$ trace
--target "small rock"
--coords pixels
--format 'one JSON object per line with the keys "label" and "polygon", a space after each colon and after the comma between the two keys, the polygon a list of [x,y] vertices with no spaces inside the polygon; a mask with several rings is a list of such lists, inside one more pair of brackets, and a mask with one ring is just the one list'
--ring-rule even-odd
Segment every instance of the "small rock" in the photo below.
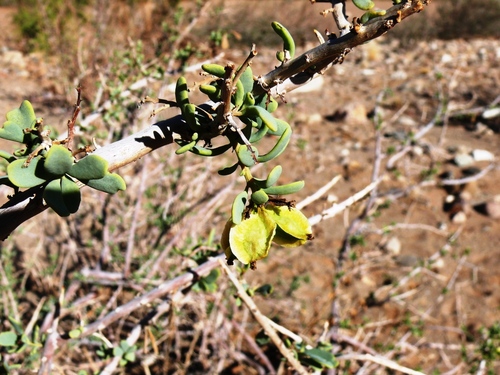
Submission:
{"label": "small rock", "polygon": [[411,150],[411,155],[415,157],[419,157],[423,155],[424,153],[424,149],[422,147],[418,146],[413,146]]}
{"label": "small rock", "polygon": [[401,116],[398,120],[399,123],[404,126],[413,127],[417,125],[418,123],[412,117],[408,116]]}
{"label": "small rock", "polygon": [[401,251],[401,244],[400,240],[396,237],[391,237],[384,246],[385,250],[393,255],[399,255]]}
{"label": "small rock", "polygon": [[370,287],[374,287],[376,286],[376,282],[371,278],[365,275],[363,277],[362,275],[361,282],[364,284]]}
{"label": "small rock", "polygon": [[323,118],[321,114],[319,113],[315,113],[310,115],[309,115],[307,119],[307,123],[310,124],[318,124],[322,122],[323,120]]}
{"label": "small rock", "polygon": [[362,124],[368,122],[367,111],[366,107],[362,103],[358,102],[352,102],[343,107],[346,112],[346,116],[344,122],[351,125]]}
{"label": "small rock", "polygon": [[500,219],[500,202],[492,201],[486,203],[486,212],[489,217],[493,219]]}
{"label": "small rock", "polygon": [[443,268],[445,264],[444,260],[442,258],[438,258],[438,259],[434,261],[430,264],[431,270],[436,271]]}
{"label": "small rock", "polygon": [[454,162],[457,166],[462,167],[464,167],[472,165],[474,163],[474,159],[471,155],[467,154],[457,154],[454,158]]}
{"label": "small rock", "polygon": [[489,119],[500,116],[500,108],[498,107],[496,108],[491,108],[486,110],[482,113],[482,117],[485,119]]}
{"label": "small rock", "polygon": [[327,197],[327,202],[330,203],[335,203],[339,202],[339,199],[337,195],[333,194],[329,194]]}
{"label": "small rock", "polygon": [[455,224],[461,224],[466,222],[467,218],[467,216],[464,211],[459,211],[452,216],[451,221]]}
{"label": "small rock", "polygon": [[452,57],[450,54],[444,54],[441,58],[441,62],[445,64],[454,61],[453,55]]}
{"label": "small rock", "polygon": [[394,258],[395,261],[397,265],[402,266],[409,267],[413,267],[418,266],[422,259],[417,256],[413,255],[399,255]]}
{"label": "small rock", "polygon": [[478,149],[476,149],[472,151],[472,156],[475,161],[494,161],[495,159],[495,155],[492,153],[486,150]]}

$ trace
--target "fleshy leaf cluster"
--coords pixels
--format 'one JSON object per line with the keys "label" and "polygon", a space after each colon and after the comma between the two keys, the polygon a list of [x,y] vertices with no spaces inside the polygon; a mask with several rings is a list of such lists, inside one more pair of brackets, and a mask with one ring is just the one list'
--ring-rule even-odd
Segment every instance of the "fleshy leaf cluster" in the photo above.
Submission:
{"label": "fleshy leaf cluster", "polygon": [[[293,206],[293,202],[285,200],[282,196],[295,193],[304,187],[304,180],[281,185],[276,184],[284,169],[279,165],[275,166],[266,178],[258,178],[253,176],[250,168],[256,165],[273,161],[283,153],[292,138],[292,129],[287,122],[274,116],[279,104],[254,75],[250,63],[256,53],[254,49],[242,65],[238,67],[230,63],[225,66],[213,63],[202,65],[204,80],[199,83],[189,84],[184,76],[177,80],[175,92],[175,101],[161,100],[179,108],[186,126],[175,141],[179,146],[175,153],[180,154],[188,152],[207,157],[218,156],[232,149],[236,159],[234,164],[220,170],[219,174],[228,175],[240,170],[246,181],[245,189],[235,197],[232,207],[231,218],[226,225],[221,242],[229,262],[235,259],[254,266],[256,261],[266,257],[273,242],[283,246],[291,247],[300,246],[313,237],[311,229],[305,216]],[[270,25],[283,42],[283,49],[275,55],[283,65],[295,56],[295,43],[289,31],[277,21]],[[190,102],[190,93],[193,87],[197,88],[209,98],[208,104],[197,106]],[[264,151],[260,150],[257,143],[266,136],[274,140],[274,144]],[[225,138],[225,142],[218,142],[222,146],[212,147],[212,138]]]}
{"label": "fleshy leaf cluster", "polygon": [[68,216],[78,210],[81,200],[80,188],[78,181],[95,189],[112,194],[125,189],[125,182],[119,175],[108,171],[108,162],[100,156],[90,154],[76,161],[71,151],[60,142],[52,140],[49,136],[50,132],[43,124],[42,120],[36,118],[31,102],[24,100],[20,107],[7,113],[7,120],[0,129],[0,138],[24,144],[24,148],[19,149],[12,154],[4,151],[0,151],[0,156],[8,162],[7,175],[0,178],[0,183],[8,185],[14,188],[16,192],[20,189],[27,189],[39,186],[43,191],[43,197],[47,205],[51,207],[59,216]]}

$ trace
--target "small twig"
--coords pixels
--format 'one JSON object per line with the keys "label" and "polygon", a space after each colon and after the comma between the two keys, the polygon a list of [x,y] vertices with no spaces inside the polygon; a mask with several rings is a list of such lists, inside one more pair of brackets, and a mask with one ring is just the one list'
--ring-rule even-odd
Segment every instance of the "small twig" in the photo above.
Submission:
{"label": "small twig", "polygon": [[47,298],[47,297],[43,296],[40,300],[37,305],[29,322],[25,329],[24,334],[26,337],[30,337],[32,331],[39,317],[40,312]]}
{"label": "small twig", "polygon": [[269,318],[263,314],[263,318],[267,320],[270,326],[277,331],[286,336],[287,336],[297,343],[301,344],[304,340],[298,335],[286,328],[281,325],[280,325]]}
{"label": "small twig", "polygon": [[380,182],[380,180],[371,183],[361,190],[345,200],[339,204],[335,204],[330,208],[325,210],[320,214],[315,215],[309,218],[309,222],[311,226],[315,225],[324,220],[329,219],[335,216],[358,201],[366,197]]}
{"label": "small twig", "polygon": [[81,86],[76,87],[77,94],[77,98],[76,102],[74,106],[74,109],[72,117],[67,123],[67,133],[68,131],[67,137],[64,141],[63,143],[65,143],[69,151],[72,151],[72,148],[74,139],[75,127],[76,121],[81,109],[80,105],[82,101],[81,96],[81,90],[82,92]]}
{"label": "small twig", "polygon": [[476,181],[484,177],[488,172],[492,170],[496,167],[496,163],[492,163],[478,173],[464,178],[458,179],[442,179],[441,184],[445,186],[464,185],[471,182]]}
{"label": "small twig", "polygon": [[323,195],[341,179],[342,177],[341,175],[337,175],[331,180],[326,184],[311,195],[307,197],[300,202],[296,204],[296,208],[300,210],[318,199]]}
{"label": "small twig", "polygon": [[[201,18],[202,15],[209,13],[209,9],[211,5],[211,0],[207,0],[199,10],[197,15],[191,19],[190,23],[185,27],[183,28],[181,33],[177,37],[174,43],[171,45],[170,50],[172,56],[174,55],[174,51],[178,51],[180,46],[184,41],[186,37],[188,37],[192,30],[196,25]],[[172,71],[176,59],[171,58],[167,67],[167,72]]]}
{"label": "small twig", "polygon": [[253,59],[257,54],[255,44],[252,44],[249,54],[243,63],[237,70],[235,74],[235,76],[233,80],[233,90],[236,83],[240,78],[241,76],[245,71],[251,64]]}
{"label": "small twig", "polygon": [[331,341],[332,340],[333,340],[337,342],[344,342],[365,352],[372,355],[377,356],[378,354],[376,351],[363,343],[349,336],[334,332],[330,334]]}
{"label": "small twig", "polygon": [[274,329],[272,328],[267,319],[260,311],[252,299],[247,293],[237,278],[229,268],[224,260],[220,259],[219,264],[225,272],[230,280],[236,288],[239,297],[247,306],[257,321],[262,327],[266,333],[276,346],[280,352],[288,361],[297,373],[304,375],[308,374],[307,371],[295,357],[293,352],[287,348]]}
{"label": "small twig", "polygon": [[405,374],[414,375],[426,375],[419,371],[414,370],[400,365],[395,362],[383,357],[379,356],[375,356],[371,354],[362,354],[350,353],[352,354],[347,354],[337,357],[337,360],[352,361],[369,361],[394,370],[399,371]]}
{"label": "small twig", "polygon": [[184,288],[195,280],[195,275],[200,276],[206,276],[208,273],[219,265],[218,260],[224,260],[226,255],[222,254],[210,259],[193,270],[168,281],[164,282],[154,289],[135,298],[123,305],[118,307],[107,315],[82,328],[81,338],[87,337],[98,331],[107,327],[114,322],[129,315],[134,311],[149,303],[174,291]]}
{"label": "small twig", "polygon": [[59,300],[55,303],[53,316],[54,316],[51,326],[47,331],[48,335],[45,342],[41,358],[41,365],[39,369],[38,374],[39,375],[51,374],[52,366],[52,362],[59,343],[61,337],[58,332],[57,328],[59,323],[61,308],[64,302],[64,290],[61,290]]}
{"label": "small twig", "polygon": [[[412,138],[413,141],[419,140],[421,138],[426,134],[434,127],[436,123],[443,115],[444,103],[441,101],[434,117],[431,121],[419,130]],[[406,144],[401,150],[396,153],[391,157],[389,159],[386,164],[386,168],[390,170],[394,168],[397,161],[405,155],[412,149],[411,145]]]}
{"label": "small twig", "polygon": [[383,234],[387,232],[400,229],[405,230],[422,230],[429,231],[437,235],[442,236],[448,236],[448,232],[444,230],[439,229],[434,226],[425,224],[418,223],[412,224],[414,223],[398,223],[385,226],[381,229],[376,230],[375,233],[379,234]]}
{"label": "small twig", "polygon": [[12,314],[16,321],[20,321],[21,319],[18,306],[15,298],[13,294],[13,289],[9,282],[8,278],[3,267],[2,262],[0,262],[0,269],[2,289],[7,293],[7,297],[11,305],[11,309],[4,305],[5,312],[4,310],[6,316]]}
{"label": "small twig", "polygon": [[232,325],[238,330],[243,337],[247,343],[255,353],[257,356],[263,363],[267,369],[269,374],[272,375],[277,374],[272,364],[269,359],[262,350],[256,343],[254,339],[246,332],[242,326],[235,321],[231,320]]}

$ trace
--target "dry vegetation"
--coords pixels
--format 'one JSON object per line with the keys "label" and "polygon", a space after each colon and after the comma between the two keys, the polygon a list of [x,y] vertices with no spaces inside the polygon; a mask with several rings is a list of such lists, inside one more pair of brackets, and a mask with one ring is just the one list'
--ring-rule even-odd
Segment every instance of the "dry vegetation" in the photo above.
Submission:
{"label": "dry vegetation", "polygon": [[[220,374],[255,374],[292,373],[279,351],[262,335],[262,322],[256,322],[234,287],[247,287],[259,311],[279,325],[280,338],[299,347],[328,343],[340,366],[324,373],[389,374],[431,374],[498,373],[500,340],[500,201],[498,160],[500,115],[490,111],[500,103],[500,42],[492,36],[498,27],[477,39],[465,21],[458,40],[443,15],[466,8],[466,2],[435,1],[428,10],[383,37],[353,50],[342,65],[333,66],[310,92],[290,92],[278,111],[295,129],[292,144],[279,159],[286,181],[304,179],[307,187],[294,198],[299,201],[316,194],[303,210],[310,218],[323,214],[313,227],[315,240],[299,249],[273,248],[268,259],[259,262],[256,272],[232,267],[239,281],[231,280],[215,259],[221,259],[218,241],[233,198],[243,184],[239,177],[220,177],[216,173],[230,158],[207,159],[174,155],[172,147],[160,149],[119,171],[127,183],[127,191],[111,197],[86,188],[81,209],[66,220],[47,210],[19,227],[2,245],[0,275],[0,332],[12,330],[14,317],[33,344],[19,354],[0,347],[0,353],[8,365],[22,365],[8,373],[25,374],[39,371],[42,353],[50,354],[53,374]],[[67,1],[58,16],[79,20],[77,31],[56,22],[46,24],[45,54],[28,51],[35,47],[26,41],[24,54],[17,54],[16,29],[9,20],[18,8],[0,8],[0,20],[7,26],[3,41],[10,47],[0,55],[0,109],[5,113],[26,98],[33,102],[36,112],[61,133],[71,113],[75,82],[83,82],[85,101],[79,136],[83,144],[95,136],[98,144],[107,144],[150,125],[151,108],[135,106],[144,95],[172,96],[169,86],[186,66],[191,83],[198,79],[197,63],[207,60],[240,62],[248,52],[248,41],[257,43],[259,54],[252,65],[255,73],[265,74],[276,64],[270,20],[277,19],[303,38],[301,52],[313,46],[312,29],[334,28],[332,20],[318,16],[323,5],[304,2],[268,1],[254,13],[241,10],[233,1],[207,2],[201,13],[193,3],[172,1],[162,7],[155,2],[112,2],[105,10],[99,0],[82,7],[83,15]],[[56,352],[48,344],[52,332],[77,335],[81,325],[96,333],[79,339],[61,341]],[[483,7],[492,5],[485,0],[469,2],[485,21]],[[162,286],[172,291],[158,299],[154,293]],[[2,204],[12,191],[1,186]],[[177,112],[169,109],[158,116],[166,119]],[[434,26],[423,32],[420,21]],[[365,188],[355,202],[347,201]],[[293,15],[276,14],[276,7]],[[476,157],[463,161],[474,149]],[[325,216],[331,207],[338,215]],[[498,20],[486,22],[482,31]]]}

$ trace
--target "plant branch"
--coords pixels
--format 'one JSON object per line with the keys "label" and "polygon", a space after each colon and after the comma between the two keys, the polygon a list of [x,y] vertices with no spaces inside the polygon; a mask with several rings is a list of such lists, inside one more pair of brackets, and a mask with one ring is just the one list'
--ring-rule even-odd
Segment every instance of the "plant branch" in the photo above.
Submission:
{"label": "plant branch", "polygon": [[265,332],[273,342],[281,353],[288,361],[297,373],[304,375],[308,374],[307,371],[295,357],[293,352],[287,348],[276,332],[274,328],[269,324],[269,320],[262,314],[252,299],[247,293],[237,278],[223,260],[219,260],[219,263],[237,290],[238,296],[245,304],[251,312],[256,320],[261,325]]}
{"label": "plant branch", "polygon": [[[412,0],[389,8],[385,16],[376,18],[363,25],[355,23],[350,32],[336,39],[331,38],[324,43],[310,50],[259,78],[260,85],[255,85],[254,95],[271,89],[271,95],[278,95],[276,88],[279,82],[281,92],[295,88],[307,83],[318,74],[323,72],[329,65],[342,62],[349,50],[357,46],[365,43],[382,35],[404,19],[424,9],[424,5],[430,4],[430,0]],[[110,171],[136,161],[152,151],[173,142],[173,134],[185,133],[185,123],[180,115],[152,125],[126,138],[97,149],[94,153],[108,160]],[[16,194],[15,204],[12,199],[0,207],[0,241],[5,240],[19,225],[42,212],[47,208],[43,203],[39,189],[31,189],[25,192]],[[287,82],[291,88],[286,90]]]}

